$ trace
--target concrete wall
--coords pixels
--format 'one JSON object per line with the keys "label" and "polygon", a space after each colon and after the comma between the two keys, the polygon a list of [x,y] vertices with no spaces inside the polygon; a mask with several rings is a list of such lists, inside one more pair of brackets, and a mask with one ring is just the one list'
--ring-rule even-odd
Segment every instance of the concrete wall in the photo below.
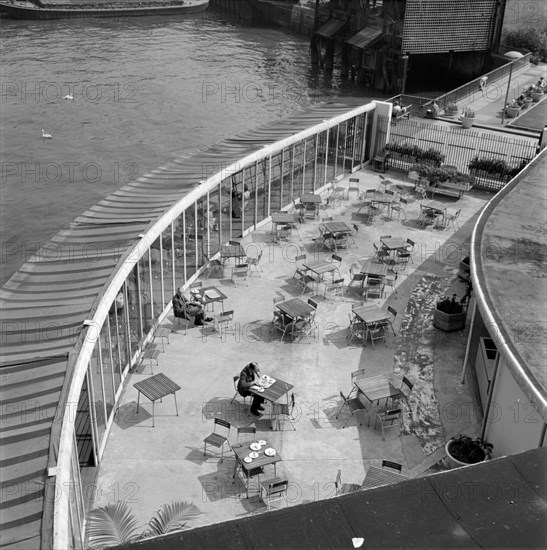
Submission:
{"label": "concrete wall", "polygon": [[544,429],[544,424],[541,418],[519,387],[505,363],[502,355],[500,359],[497,376],[493,389],[492,402],[488,416],[484,441],[494,444],[493,457],[509,455],[536,448],[546,443],[542,440]]}

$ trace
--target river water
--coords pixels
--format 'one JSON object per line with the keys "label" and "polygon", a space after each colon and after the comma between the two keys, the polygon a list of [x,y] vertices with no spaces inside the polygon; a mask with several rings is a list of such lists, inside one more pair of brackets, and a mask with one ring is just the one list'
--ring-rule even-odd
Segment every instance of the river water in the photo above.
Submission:
{"label": "river water", "polygon": [[[309,61],[307,38],[282,29],[251,26],[210,11],[206,14],[190,16],[33,22],[4,19],[1,37],[2,56],[1,143],[1,281],[2,285],[35,250],[87,208],[131,180],[183,154],[278,117],[285,117],[311,103],[335,99],[356,105],[379,93],[343,83],[335,71],[329,78],[313,69]],[[43,140],[42,130],[53,136]]]}

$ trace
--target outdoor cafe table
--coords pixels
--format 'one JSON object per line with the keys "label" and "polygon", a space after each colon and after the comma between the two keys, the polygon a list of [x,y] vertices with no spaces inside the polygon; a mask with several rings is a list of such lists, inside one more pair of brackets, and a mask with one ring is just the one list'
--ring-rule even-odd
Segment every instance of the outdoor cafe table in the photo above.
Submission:
{"label": "outdoor cafe table", "polygon": [[385,250],[390,252],[394,250],[400,249],[405,247],[407,243],[406,239],[400,238],[394,238],[388,237],[390,238],[380,238],[380,242],[381,242]]}
{"label": "outdoor cafe table", "polygon": [[322,203],[322,199],[320,195],[316,194],[307,193],[300,196],[300,202],[305,205],[314,205],[314,206]]}
{"label": "outdoor cafe table", "polygon": [[[400,390],[391,384],[391,383],[383,374],[371,377],[358,379],[353,380],[355,385],[359,391],[369,402],[371,406],[374,402],[378,402],[383,399],[388,399],[400,395]],[[369,411],[369,418],[368,425],[370,426],[371,411]]]}
{"label": "outdoor cafe table", "polygon": [[[289,383],[275,378],[275,382],[268,387],[264,387],[262,391],[258,391],[259,384],[255,382],[256,386],[252,386],[248,389],[252,394],[261,397],[270,403],[270,416],[273,422],[273,404],[284,396],[286,396],[286,402],[289,403],[288,393],[294,386]],[[269,429],[273,429],[273,423],[272,424]]]}
{"label": "outdoor cafe table", "polygon": [[164,397],[172,393],[174,397],[176,409],[176,414],[178,417],[178,407],[176,397],[176,391],[181,390],[180,386],[175,383],[162,373],[160,373],[140,381],[133,385],[138,392],[137,414],[139,410],[140,398],[141,393],[152,402],[153,422],[153,427],[155,427],[155,414],[154,407],[155,401]]}
{"label": "outdoor cafe table", "polygon": [[439,215],[443,214],[446,210],[446,205],[438,201],[433,200],[430,200],[422,202],[422,206],[429,209],[434,211],[436,213],[435,214]]}
{"label": "outdoor cafe table", "polygon": [[223,261],[231,258],[235,258],[236,260],[247,257],[243,246],[239,243],[235,244],[225,244],[221,245],[221,258]]}
{"label": "outdoor cafe table", "polygon": [[249,471],[270,465],[274,465],[274,477],[276,477],[276,463],[282,461],[282,458],[276,450],[275,456],[268,456],[264,454],[264,450],[268,448],[274,448],[268,444],[264,446],[257,452],[259,456],[248,463],[244,460],[252,451],[250,445],[256,441],[248,441],[233,446],[235,457],[235,461],[233,477],[235,479],[238,467],[241,468],[245,475],[246,479],[246,495],[248,499]]}
{"label": "outdoor cafe table", "polygon": [[293,299],[283,302],[276,304],[276,307],[286,315],[295,320],[299,318],[307,318],[315,309],[314,307],[299,298],[293,298]]}
{"label": "outdoor cafe table", "polygon": [[344,222],[323,222],[322,225],[327,233],[330,233],[334,235],[339,234],[346,234],[351,233],[352,229]]}
{"label": "outdoor cafe table", "polygon": [[297,222],[297,215],[293,213],[283,212],[278,212],[276,213],[272,213],[271,217],[272,225],[272,233],[275,234],[277,233],[277,225],[288,225],[293,224]]}
{"label": "outdoor cafe table", "polygon": [[217,288],[211,285],[211,287],[191,289],[191,293],[194,298],[205,307],[210,304],[213,304],[213,311],[215,302],[220,302],[222,307],[222,311],[224,312],[224,300],[228,298]]}
{"label": "outdoor cafe table", "polygon": [[339,270],[338,266],[334,262],[324,261],[318,261],[320,262],[307,263],[303,263],[302,266],[304,269],[310,271],[319,277],[319,281],[323,279],[324,274],[328,273],[332,273]]}
{"label": "outdoor cafe table", "polygon": [[384,263],[376,261],[373,259],[367,259],[362,262],[360,272],[365,275],[375,277],[380,277],[382,278],[386,276],[388,271],[388,265]]}
{"label": "outdoor cafe table", "polygon": [[381,309],[381,308],[374,304],[365,304],[365,305],[357,307],[352,310],[353,314],[358,317],[361,321],[367,325],[370,324],[374,324],[387,321],[390,322],[390,313],[386,310]]}
{"label": "outdoor cafe table", "polygon": [[365,490],[399,482],[410,478],[401,474],[391,471],[388,469],[379,468],[374,466],[370,466],[366,473],[366,475],[361,485],[361,490]]}
{"label": "outdoor cafe table", "polygon": [[390,216],[390,212],[391,206],[396,199],[395,195],[386,194],[382,193],[376,193],[371,200],[372,205],[376,204],[387,205],[388,209],[388,216]]}

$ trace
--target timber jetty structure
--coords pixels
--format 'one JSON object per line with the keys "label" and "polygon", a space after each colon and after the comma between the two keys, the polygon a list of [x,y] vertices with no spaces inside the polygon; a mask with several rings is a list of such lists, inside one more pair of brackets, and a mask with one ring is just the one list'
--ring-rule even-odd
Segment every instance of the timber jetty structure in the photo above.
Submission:
{"label": "timber jetty structure", "polygon": [[209,0],[163,0],[135,1],[95,0],[87,2],[57,0],[53,1],[34,0],[30,1],[8,0],[10,1],[0,1],[0,13],[12,18],[37,20],[52,19],[114,17],[167,15],[200,13],[208,9]]}

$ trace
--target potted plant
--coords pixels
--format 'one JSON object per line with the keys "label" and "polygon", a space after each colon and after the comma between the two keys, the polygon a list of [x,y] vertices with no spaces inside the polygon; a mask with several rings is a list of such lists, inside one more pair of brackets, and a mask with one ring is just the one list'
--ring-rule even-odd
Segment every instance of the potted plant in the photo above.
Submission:
{"label": "potted plant", "polygon": [[475,114],[474,110],[469,107],[467,107],[462,111],[462,115],[460,116],[460,120],[463,128],[467,129],[471,128],[475,120]]}
{"label": "potted plant", "polygon": [[472,437],[461,434],[452,438],[446,443],[445,448],[446,454],[451,467],[455,468],[483,462],[491,458],[493,445],[484,441],[479,437]]}
{"label": "potted plant", "polygon": [[466,319],[466,311],[462,302],[456,300],[456,294],[454,294],[451,299],[447,297],[437,303],[434,311],[433,322],[433,326],[439,329],[447,332],[452,331],[461,330],[465,327]]}
{"label": "potted plant", "polygon": [[543,91],[539,86],[535,85],[533,85],[529,90],[529,96],[532,98],[533,102],[538,102],[542,99],[543,95]]}

